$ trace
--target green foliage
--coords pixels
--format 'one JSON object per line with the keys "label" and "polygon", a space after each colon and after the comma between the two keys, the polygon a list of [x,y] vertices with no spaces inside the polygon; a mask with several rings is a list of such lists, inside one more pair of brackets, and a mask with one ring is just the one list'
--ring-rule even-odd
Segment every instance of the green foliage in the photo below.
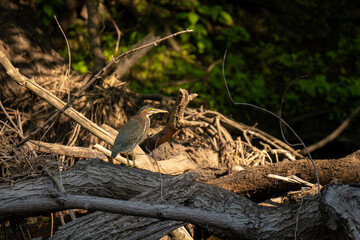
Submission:
{"label": "green foliage", "polygon": [[[232,95],[236,101],[253,103],[274,111],[278,111],[284,90],[290,82],[300,76],[308,76],[294,82],[286,94],[286,116],[294,116],[326,109],[338,109],[331,118],[339,120],[358,103],[360,92],[360,28],[347,17],[337,21],[330,21],[338,16],[345,16],[357,8],[350,3],[333,1],[321,4],[316,1],[293,0],[284,2],[280,9],[263,6],[254,10],[236,2],[220,1],[137,1],[135,8],[127,9],[128,5],[119,3],[108,8],[124,34],[121,39],[119,52],[123,52],[139,41],[152,29],[159,35],[164,36],[164,28],[174,32],[188,28],[195,30],[190,34],[182,34],[174,39],[181,50],[176,51],[168,42],[162,43],[144,57],[124,79],[130,80],[130,85],[134,91],[141,93],[161,92],[173,96],[181,86],[199,94],[195,101],[214,109],[220,109],[224,113],[239,116],[236,109],[230,103],[223,81],[221,61],[225,50],[229,50],[225,66],[225,72]],[[82,22],[75,22],[67,32],[71,45],[73,69],[84,73],[93,67],[86,27]],[[116,41],[116,32],[108,26],[103,33],[102,42],[103,52],[108,62],[119,53],[114,53]],[[48,4],[42,0],[37,0],[40,16],[49,16],[61,6],[57,0]],[[67,59],[67,51],[65,47],[60,52]]]}
{"label": "green foliage", "polygon": [[86,73],[88,72],[88,68],[84,60],[79,60],[81,61],[78,61],[72,64],[72,68],[76,71],[80,72],[81,73]]}
{"label": "green foliage", "polygon": [[63,7],[64,4],[62,0],[54,0],[50,1],[42,0],[34,0],[36,7],[37,5],[38,13],[39,17],[45,26],[50,26],[51,24],[54,20],[54,15],[57,15]]}

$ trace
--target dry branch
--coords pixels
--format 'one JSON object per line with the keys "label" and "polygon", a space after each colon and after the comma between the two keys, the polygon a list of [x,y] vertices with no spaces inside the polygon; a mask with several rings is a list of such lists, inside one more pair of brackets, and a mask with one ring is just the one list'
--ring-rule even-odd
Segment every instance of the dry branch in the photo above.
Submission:
{"label": "dry branch", "polygon": [[[63,109],[66,105],[63,101],[59,99],[53,94],[43,88],[34,81],[29,79],[20,73],[19,70],[14,67],[4,54],[0,50],[0,62],[4,67],[7,71],[7,74],[20,85],[25,87],[33,92],[45,100],[53,106],[59,109]],[[109,144],[113,144],[114,138],[108,133],[92,122],[88,119],[82,114],[78,112],[73,108],[69,106],[64,112],[66,115],[77,122],[83,127],[91,132],[98,137],[102,139]]]}
{"label": "dry branch", "polygon": [[303,155],[300,154],[290,146],[276,138],[254,127],[248,126],[230,119],[223,115],[217,112],[208,110],[200,114],[198,118],[205,120],[208,118],[219,117],[220,119],[221,125],[226,128],[229,132],[236,132],[241,134],[244,130],[249,131],[250,134],[260,138],[264,141],[272,145],[276,148],[281,148],[285,149],[298,158],[303,158]]}
{"label": "dry branch", "polygon": [[[298,160],[296,161],[292,161],[280,162],[275,164],[262,166],[250,167],[242,171],[225,176],[209,182],[211,184],[230,190],[239,194],[248,196],[252,198],[258,198],[263,199],[269,197],[269,193],[274,194],[283,193],[300,186],[274,180],[267,177],[268,174],[274,174],[284,176],[295,175],[308,182],[316,183],[316,181],[313,170],[308,163],[308,160]],[[358,173],[360,172],[360,151],[358,151],[344,158],[338,159],[318,160],[314,160],[316,166],[318,170],[321,185],[326,185],[335,180],[338,180],[347,183],[360,182],[360,177]]]}
{"label": "dry branch", "polygon": [[35,150],[40,152],[47,153],[62,155],[67,156],[82,158],[99,158],[105,160],[106,156],[102,153],[96,150],[84,147],[80,147],[68,146],[59,144],[49,143],[41,141],[30,140],[29,142]]}
{"label": "dry branch", "polygon": [[187,90],[183,89],[179,89],[178,96],[173,109],[171,112],[170,118],[168,123],[164,129],[155,135],[147,139],[141,144],[142,148],[150,152],[162,144],[168,141],[176,135],[181,128],[194,127],[207,127],[208,125],[207,123],[203,122],[188,121],[184,119],[184,115],[185,109],[187,105],[191,100],[197,96],[197,94],[188,94]]}
{"label": "dry branch", "polygon": [[[0,184],[0,215],[3,219],[13,216],[44,213],[72,207],[94,210],[98,212],[88,214],[60,228],[55,234],[53,239],[98,239],[104,236],[111,238],[157,239],[168,233],[174,229],[189,222],[202,225],[212,232],[224,237],[236,239],[293,239],[296,226],[298,239],[346,239],[359,239],[359,215],[353,212],[360,204],[359,187],[354,185],[329,185],[321,194],[304,199],[301,203],[286,207],[262,207],[247,199],[220,188],[194,181],[194,175],[164,176],[164,196],[165,202],[160,202],[159,184],[157,174],[138,169],[131,169],[117,165],[108,164],[100,160],[81,161],[70,170],[63,173],[63,184],[67,194],[62,194],[53,186],[53,182],[46,176],[27,180],[15,184],[11,187],[7,184]],[[104,213],[99,211],[107,211],[146,217],[133,217],[116,214]],[[120,201],[130,199],[130,201]]]}

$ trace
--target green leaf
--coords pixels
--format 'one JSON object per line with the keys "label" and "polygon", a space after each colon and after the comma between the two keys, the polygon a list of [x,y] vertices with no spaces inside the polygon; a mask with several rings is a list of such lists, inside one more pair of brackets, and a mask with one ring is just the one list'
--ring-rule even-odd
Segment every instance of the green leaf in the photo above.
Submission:
{"label": "green leaf", "polygon": [[73,63],[72,66],[74,70],[79,72],[82,73],[86,73],[88,72],[88,68],[85,64],[85,61],[78,61],[80,62]]}
{"label": "green leaf", "polygon": [[188,19],[192,25],[194,25],[198,22],[199,18],[199,15],[193,12],[190,12],[188,15]]}
{"label": "green leaf", "polygon": [[234,24],[233,20],[231,16],[228,12],[224,11],[221,11],[220,13],[220,17],[219,21],[224,24],[228,26],[233,26]]}
{"label": "green leaf", "polygon": [[210,8],[208,6],[204,5],[200,5],[197,9],[198,12],[202,14],[209,14],[210,10]]}
{"label": "green leaf", "polygon": [[198,42],[197,45],[199,53],[204,53],[205,45],[203,42]]}
{"label": "green leaf", "polygon": [[54,10],[52,6],[47,4],[46,4],[44,5],[43,6],[43,10],[47,16],[52,16],[54,14]]}

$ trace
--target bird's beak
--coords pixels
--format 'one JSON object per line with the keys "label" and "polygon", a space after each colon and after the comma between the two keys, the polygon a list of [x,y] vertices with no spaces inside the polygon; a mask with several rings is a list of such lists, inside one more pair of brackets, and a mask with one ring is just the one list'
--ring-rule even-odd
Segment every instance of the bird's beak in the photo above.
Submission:
{"label": "bird's beak", "polygon": [[151,112],[153,112],[153,114],[158,113],[170,113],[166,110],[159,109],[155,109]]}

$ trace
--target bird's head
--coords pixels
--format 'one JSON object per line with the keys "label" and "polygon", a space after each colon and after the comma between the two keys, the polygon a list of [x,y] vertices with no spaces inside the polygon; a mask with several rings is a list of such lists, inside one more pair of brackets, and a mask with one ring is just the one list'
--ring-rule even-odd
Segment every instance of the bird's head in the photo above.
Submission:
{"label": "bird's head", "polygon": [[141,107],[137,113],[137,115],[144,114],[144,115],[149,116],[153,114],[160,113],[168,113],[168,111],[160,109],[157,109],[151,106],[143,106],[142,109]]}

